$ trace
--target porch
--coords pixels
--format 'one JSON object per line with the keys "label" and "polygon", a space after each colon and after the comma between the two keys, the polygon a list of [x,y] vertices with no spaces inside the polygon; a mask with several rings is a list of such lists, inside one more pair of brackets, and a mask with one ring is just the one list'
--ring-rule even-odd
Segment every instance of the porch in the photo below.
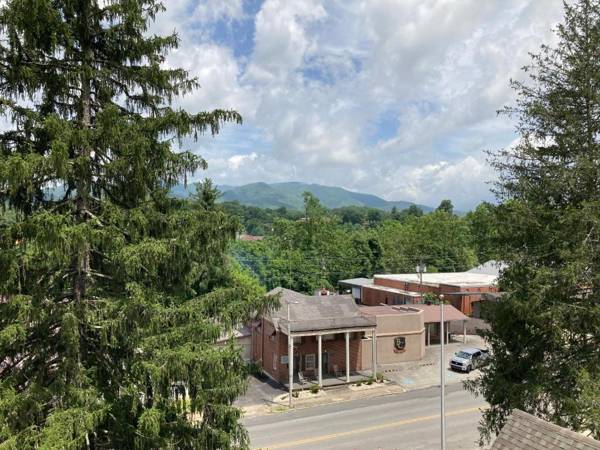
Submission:
{"label": "porch", "polygon": [[[350,372],[349,382],[344,374],[343,376],[327,375],[323,376],[320,388],[327,388],[345,385],[367,380],[373,376],[371,371],[361,371]],[[309,388],[314,385],[319,385],[318,378],[305,378],[305,382],[301,383],[297,375],[294,379],[293,390],[311,389]],[[289,381],[283,384],[286,391],[289,391]]]}

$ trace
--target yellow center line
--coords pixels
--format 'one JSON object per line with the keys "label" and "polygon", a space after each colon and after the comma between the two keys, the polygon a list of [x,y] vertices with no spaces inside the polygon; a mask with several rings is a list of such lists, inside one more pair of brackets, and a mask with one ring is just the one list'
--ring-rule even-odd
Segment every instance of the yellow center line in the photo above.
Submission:
{"label": "yellow center line", "polygon": [[[360,428],[349,431],[324,435],[293,441],[263,447],[267,450],[274,450],[294,447],[321,442],[333,439],[345,437],[384,429],[398,426],[407,425],[430,420],[439,419],[440,415],[432,415],[384,423],[367,427]],[[446,413],[446,417],[461,415],[486,409],[486,405],[482,404],[481,406],[457,410]]]}

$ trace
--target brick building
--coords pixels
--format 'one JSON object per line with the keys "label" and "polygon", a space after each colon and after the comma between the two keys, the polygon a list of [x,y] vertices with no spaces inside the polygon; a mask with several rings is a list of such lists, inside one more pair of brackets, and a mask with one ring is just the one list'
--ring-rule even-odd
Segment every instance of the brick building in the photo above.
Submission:
{"label": "brick building", "polygon": [[344,376],[349,381],[350,373],[365,369],[375,371],[377,351],[371,352],[370,367],[364,367],[362,351],[367,342],[375,349],[376,341],[375,331],[376,323],[374,318],[363,315],[351,296],[338,295],[316,296],[307,296],[287,289],[276,288],[268,295],[280,295],[280,307],[254,324],[252,332],[252,346],[253,358],[270,377],[282,383],[288,383],[290,372],[296,380],[298,374],[315,379],[322,385],[322,378],[327,375]]}
{"label": "brick building", "polygon": [[437,295],[443,294],[447,302],[469,317],[472,313],[472,303],[480,300],[483,293],[498,292],[496,284],[497,275],[493,274],[469,272],[452,272],[450,273],[439,273],[374,275],[373,279],[361,278],[339,281],[340,286],[351,289],[352,294],[357,303],[364,305],[374,306],[383,304],[394,305],[418,304],[423,303],[423,294],[430,293]]}

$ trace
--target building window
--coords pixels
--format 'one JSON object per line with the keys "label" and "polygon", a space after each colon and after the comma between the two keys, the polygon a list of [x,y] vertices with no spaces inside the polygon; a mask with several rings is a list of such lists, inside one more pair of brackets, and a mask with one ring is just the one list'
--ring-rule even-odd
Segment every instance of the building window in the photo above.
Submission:
{"label": "building window", "polygon": [[323,335],[322,338],[323,341],[330,341],[335,340],[335,335],[333,334],[329,334],[327,335]]}
{"label": "building window", "polygon": [[315,368],[315,354],[308,354],[306,355],[305,356],[305,369],[308,370],[314,370]]}
{"label": "building window", "polygon": [[403,352],[405,351],[406,343],[406,338],[404,337],[396,337],[394,340],[394,352],[398,353]]}
{"label": "building window", "polygon": [[275,353],[273,353],[273,359],[272,357],[273,366],[273,370],[277,370],[277,354]]}

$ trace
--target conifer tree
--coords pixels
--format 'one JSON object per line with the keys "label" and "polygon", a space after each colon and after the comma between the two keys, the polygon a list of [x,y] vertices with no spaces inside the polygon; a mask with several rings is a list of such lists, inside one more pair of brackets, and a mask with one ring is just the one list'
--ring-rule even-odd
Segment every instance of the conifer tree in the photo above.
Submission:
{"label": "conifer tree", "polygon": [[0,221],[0,449],[40,449],[176,448],[219,449],[248,447],[248,439],[232,401],[245,389],[246,367],[233,341],[217,346],[215,342],[266,305],[260,288],[227,261],[226,250],[237,225],[214,205],[215,194],[208,183],[192,205],[166,195],[171,186],[206,164],[199,156],[172,148],[172,141],[206,132],[217,134],[223,122],[242,122],[238,112],[221,110],[193,114],[171,107],[172,100],[195,89],[198,83],[182,70],[163,67],[166,52],[178,46],[178,36],[153,36],[147,26],[164,7],[159,0],[8,0],[0,9],[0,110],[13,126],[0,134],[0,203],[11,211],[11,220]]}
{"label": "conifer tree", "polygon": [[528,81],[512,83],[517,95],[516,107],[506,109],[517,118],[520,140],[517,146],[500,152],[492,160],[501,175],[496,191],[502,203],[496,210],[499,257],[509,265],[500,278],[500,289],[505,292],[500,302],[489,309],[491,330],[483,333],[492,349],[492,358],[479,379],[469,385],[472,390],[484,396],[491,406],[484,414],[482,425],[483,439],[500,430],[512,409],[518,408],[571,429],[588,432],[600,439],[598,382],[600,374],[600,0],[578,0],[565,4],[565,21],[557,28],[558,44],[553,48],[544,45],[526,69],[530,77]]}

